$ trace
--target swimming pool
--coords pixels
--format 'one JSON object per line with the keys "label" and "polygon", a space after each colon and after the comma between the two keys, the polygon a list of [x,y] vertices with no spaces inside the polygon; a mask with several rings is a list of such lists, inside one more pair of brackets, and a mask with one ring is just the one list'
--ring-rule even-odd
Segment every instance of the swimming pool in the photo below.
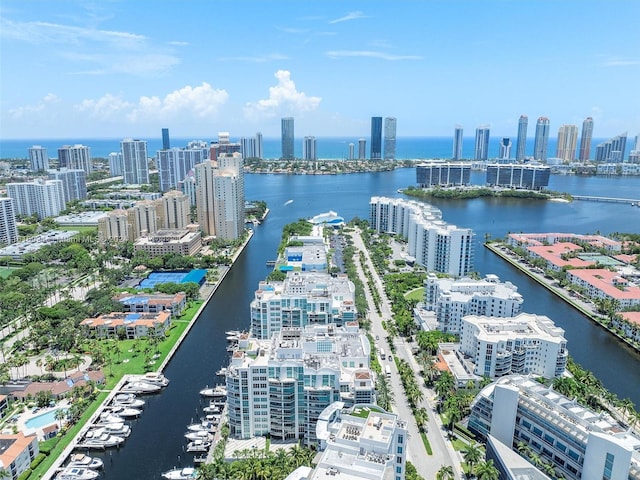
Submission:
{"label": "swimming pool", "polygon": [[31,418],[25,422],[25,427],[32,429],[37,429],[52,424],[57,423],[55,416],[57,411],[60,410],[66,411],[66,408],[58,408]]}

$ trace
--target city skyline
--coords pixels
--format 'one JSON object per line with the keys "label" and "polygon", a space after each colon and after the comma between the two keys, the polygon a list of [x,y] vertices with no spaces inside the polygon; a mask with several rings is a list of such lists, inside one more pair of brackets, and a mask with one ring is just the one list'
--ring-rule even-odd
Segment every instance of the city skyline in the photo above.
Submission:
{"label": "city skyline", "polygon": [[[487,123],[496,136],[515,137],[519,115],[548,116],[554,125],[581,124],[585,117],[593,117],[595,137],[611,137],[622,131],[640,132],[640,115],[633,97],[640,61],[637,48],[640,38],[633,20],[640,15],[640,3],[612,1],[605,10],[593,0],[577,10],[574,5],[527,1],[510,4],[506,11],[502,2],[359,3],[351,1],[333,5],[246,1],[239,8],[236,3],[193,1],[188,8],[174,0],[152,5],[147,1],[102,3],[6,1],[0,11],[2,87],[1,118],[3,139],[148,137],[166,126],[177,139],[188,135],[213,137],[220,129],[247,136],[260,130],[266,137],[278,136],[280,117],[295,116],[300,138],[348,135],[358,138],[368,136],[370,118],[381,112],[400,121],[397,136],[444,136],[458,123],[470,128]],[[226,17],[243,13],[243,37],[238,37],[236,24],[217,21],[213,31],[201,27],[201,18]],[[531,69],[543,72],[563,71],[546,83],[524,72]],[[211,35],[215,36],[216,48],[211,50]],[[585,29],[583,25],[598,25],[598,29]],[[336,83],[334,73],[345,72]],[[471,71],[493,75],[469,75]],[[429,37],[417,34],[427,29]]]}

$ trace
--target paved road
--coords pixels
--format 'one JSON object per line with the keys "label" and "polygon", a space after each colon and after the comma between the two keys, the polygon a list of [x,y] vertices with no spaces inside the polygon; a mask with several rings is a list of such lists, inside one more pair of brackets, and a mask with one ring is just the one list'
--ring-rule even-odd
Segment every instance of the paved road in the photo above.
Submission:
{"label": "paved road", "polygon": [[[453,465],[457,478],[463,478],[462,472],[460,468],[461,457],[453,448],[446,436],[446,431],[440,420],[439,416],[435,414],[432,401],[436,393],[420,384],[425,398],[420,406],[426,408],[429,418],[427,426],[428,430],[427,436],[434,454],[428,457],[414,418],[410,413],[410,407],[404,392],[395,363],[388,356],[387,360],[381,361],[382,366],[390,365],[392,373],[391,380],[391,385],[395,395],[395,402],[393,409],[403,420],[407,421],[409,436],[408,460],[415,466],[419,474],[426,479],[436,478],[437,471],[444,465]],[[376,271],[358,230],[351,234],[355,248],[364,252],[367,266],[373,278],[381,299],[381,314],[378,314],[368,287],[368,282],[361,268],[359,260],[355,260],[358,273],[365,286],[366,295],[369,306],[369,319],[371,323],[371,334],[380,341],[376,341],[378,350],[382,348],[388,348],[386,331],[382,328],[382,320],[390,321],[392,317],[390,303],[384,290],[382,281]],[[411,352],[411,347],[401,338],[397,337],[393,340],[397,356],[409,362],[412,366],[415,372],[420,372],[420,368]]]}

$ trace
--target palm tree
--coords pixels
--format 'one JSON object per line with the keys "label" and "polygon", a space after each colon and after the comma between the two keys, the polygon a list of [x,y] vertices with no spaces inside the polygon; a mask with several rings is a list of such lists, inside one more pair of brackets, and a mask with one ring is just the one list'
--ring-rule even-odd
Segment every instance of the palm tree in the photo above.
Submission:
{"label": "palm tree", "polygon": [[455,387],[455,380],[450,372],[445,371],[439,377],[435,384],[435,390],[439,397],[443,399],[447,397]]}
{"label": "palm tree", "polygon": [[385,376],[380,375],[376,383],[377,391],[377,402],[379,406],[385,410],[389,411],[394,403],[394,394],[388,381]]}
{"label": "palm tree", "polygon": [[476,467],[476,475],[479,480],[498,480],[500,476],[499,470],[494,466],[493,460],[480,461]]}
{"label": "palm tree", "polygon": [[463,448],[462,451],[463,458],[469,467],[469,474],[474,474],[474,467],[479,463],[483,456],[483,451],[479,444],[475,443],[470,443]]}
{"label": "palm tree", "polygon": [[452,466],[448,465],[447,466],[443,466],[437,471],[436,476],[436,480],[454,480],[455,478],[455,474]]}
{"label": "palm tree", "polygon": [[417,425],[420,432],[424,432],[426,430],[425,427],[429,419],[427,410],[423,407],[414,410],[414,417]]}

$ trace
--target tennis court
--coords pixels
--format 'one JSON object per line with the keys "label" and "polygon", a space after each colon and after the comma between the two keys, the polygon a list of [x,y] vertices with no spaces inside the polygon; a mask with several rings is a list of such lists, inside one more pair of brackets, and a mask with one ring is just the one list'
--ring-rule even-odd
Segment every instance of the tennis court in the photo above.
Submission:
{"label": "tennis court", "polygon": [[156,285],[164,283],[176,283],[176,284],[192,282],[202,285],[206,278],[207,270],[203,269],[195,269],[197,270],[185,271],[157,272],[150,273],[148,277],[140,282],[138,288],[149,288],[153,289]]}

